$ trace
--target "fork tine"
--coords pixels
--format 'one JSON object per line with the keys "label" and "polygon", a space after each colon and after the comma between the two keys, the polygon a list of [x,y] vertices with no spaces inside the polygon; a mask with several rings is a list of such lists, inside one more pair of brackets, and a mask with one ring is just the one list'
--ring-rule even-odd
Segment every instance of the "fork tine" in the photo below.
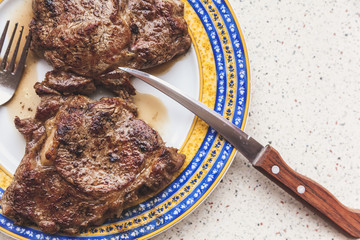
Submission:
{"label": "fork tine", "polygon": [[14,70],[15,63],[16,59],[20,44],[22,35],[23,33],[24,26],[22,26],[18,39],[13,55],[10,63],[8,69],[8,71],[13,72]]}
{"label": "fork tine", "polygon": [[28,35],[27,35],[25,44],[22,52],[21,55],[18,65],[15,71],[15,75],[22,75],[23,72],[25,67],[26,59],[30,46],[32,38],[32,33],[30,30]]}
{"label": "fork tine", "polygon": [[7,60],[11,47],[16,31],[18,24],[19,23],[16,23],[10,40],[8,46],[4,55],[2,61],[0,65],[0,70],[4,70],[5,69]]}
{"label": "fork tine", "polygon": [[9,19],[6,23],[5,27],[3,31],[2,35],[0,39],[0,54],[1,52],[5,38],[8,28],[10,22]]}

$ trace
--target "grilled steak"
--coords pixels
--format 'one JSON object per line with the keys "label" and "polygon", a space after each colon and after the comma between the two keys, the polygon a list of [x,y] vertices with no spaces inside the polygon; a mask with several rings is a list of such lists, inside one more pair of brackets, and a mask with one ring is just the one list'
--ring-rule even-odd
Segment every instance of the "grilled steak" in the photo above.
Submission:
{"label": "grilled steak", "polygon": [[30,25],[33,36],[33,49],[41,55],[52,65],[59,70],[71,71],[83,76],[95,77],[113,70],[119,66],[126,66],[141,69],[152,67],[165,62],[178,55],[187,51],[191,43],[183,13],[184,6],[181,0],[65,0],[33,0],[33,6],[34,18]]}
{"label": "grilled steak", "polygon": [[[62,71],[58,71],[54,70],[46,73],[44,81],[43,81],[35,86],[38,95],[51,94],[59,95],[60,91],[64,95],[69,95],[74,93],[79,94],[83,94],[87,95],[96,92],[96,85],[101,85],[114,93],[118,96],[124,99],[128,99],[130,96],[135,95],[135,89],[130,82],[130,80],[127,74],[123,74],[120,70],[107,73],[99,76],[95,79],[88,77],[81,76],[77,74],[69,72]],[[39,88],[40,84],[43,87]]]}
{"label": "grilled steak", "polygon": [[[166,147],[158,133],[141,120],[136,118],[136,109],[129,102],[119,98],[105,98],[95,101],[80,95],[68,95],[67,82],[54,79],[48,80],[46,84],[36,84],[36,92],[41,95],[42,101],[35,119],[15,120],[16,127],[24,136],[27,142],[25,154],[14,176],[13,180],[1,199],[1,205],[4,215],[14,219],[16,224],[35,224],[43,231],[49,233],[63,232],[73,235],[83,228],[94,225],[101,225],[107,218],[119,217],[125,205],[130,205],[138,199],[153,193],[164,187],[172,178],[175,172],[181,168],[185,158],[184,154],[177,153],[177,149]],[[51,89],[48,85],[55,86],[57,90]],[[82,83],[87,86],[86,81]]]}

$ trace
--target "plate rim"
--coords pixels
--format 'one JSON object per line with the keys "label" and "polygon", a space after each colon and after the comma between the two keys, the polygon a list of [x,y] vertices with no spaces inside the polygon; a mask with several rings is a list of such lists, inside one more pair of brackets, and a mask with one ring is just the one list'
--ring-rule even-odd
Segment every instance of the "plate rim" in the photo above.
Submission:
{"label": "plate rim", "polygon": [[[201,205],[211,194],[214,191],[229,169],[236,156],[239,152],[234,148],[226,164],[219,175],[219,176],[214,182],[210,188],[206,191],[198,201],[193,204],[191,208],[190,208],[180,216],[176,220],[171,222],[159,229],[137,239],[142,240],[151,238],[162,233],[171,228],[183,220],[187,217]],[[242,45],[243,46],[246,65],[247,77],[247,94],[246,105],[245,107],[243,121],[241,126],[241,130],[245,130],[244,129],[246,125],[250,104],[250,93],[251,89],[250,72],[248,53],[244,37],[237,18],[233,9],[228,0],[223,0],[228,7],[233,17],[241,39]]]}

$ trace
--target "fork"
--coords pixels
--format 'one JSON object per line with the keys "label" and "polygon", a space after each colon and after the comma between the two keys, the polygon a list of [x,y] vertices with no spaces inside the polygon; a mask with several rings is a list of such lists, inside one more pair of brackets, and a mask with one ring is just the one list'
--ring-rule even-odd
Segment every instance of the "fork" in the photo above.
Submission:
{"label": "fork", "polygon": [[[24,72],[26,60],[31,41],[31,30],[26,38],[25,44],[22,50],[21,56],[17,65],[15,64],[20,45],[21,39],[23,34],[24,26],[22,26],[17,41],[14,51],[11,58],[10,62],[8,62],[8,58],[18,25],[18,23],[16,23],[4,55],[0,64],[0,105],[4,104],[10,100],[14,94],[17,88],[22,76]],[[6,24],[0,39],[0,54],[4,43],[7,31],[9,27],[10,21],[8,20]]]}

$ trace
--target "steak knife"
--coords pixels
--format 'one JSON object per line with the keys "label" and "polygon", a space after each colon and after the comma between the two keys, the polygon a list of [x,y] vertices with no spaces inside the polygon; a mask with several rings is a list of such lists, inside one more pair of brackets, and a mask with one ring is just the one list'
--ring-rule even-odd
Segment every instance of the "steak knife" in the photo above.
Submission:
{"label": "steak knife", "polygon": [[269,145],[263,146],[253,138],[249,136],[239,128],[227,120],[204,104],[187,96],[178,89],[166,82],[156,77],[141,71],[129,68],[120,67],[118,68],[144,81],[150,85],[156,88],[176,101],[192,112],[204,121],[221,135],[229,142],[245,157],[249,160],[254,167],[291,194],[296,196],[303,200],[321,213],[346,232],[352,236],[358,238],[360,237],[360,210],[348,208],[341,203],[325,188],[316,182],[298,173],[288,166],[277,151]]}

